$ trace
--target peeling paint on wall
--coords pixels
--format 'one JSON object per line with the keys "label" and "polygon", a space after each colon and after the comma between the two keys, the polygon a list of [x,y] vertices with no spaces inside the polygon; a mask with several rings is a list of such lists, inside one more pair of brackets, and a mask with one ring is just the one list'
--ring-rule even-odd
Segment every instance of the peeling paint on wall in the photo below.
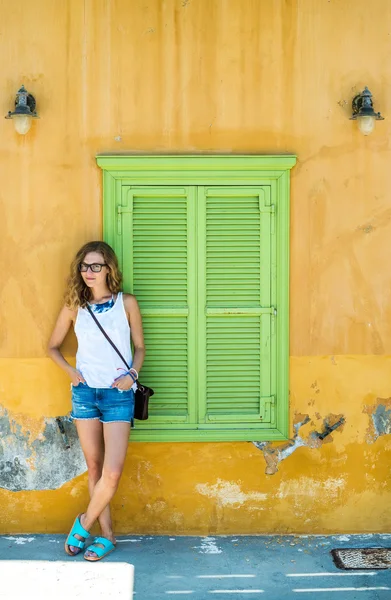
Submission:
{"label": "peeling paint on wall", "polygon": [[[65,483],[86,471],[85,460],[79,443],[75,426],[65,417],[36,420],[19,415],[12,417],[6,409],[0,406],[0,487],[12,491],[57,489]],[[61,432],[58,421],[61,421]]]}
{"label": "peeling paint on wall", "polygon": [[293,437],[287,442],[274,448],[269,442],[253,442],[254,445],[262,451],[266,462],[266,468],[265,473],[269,475],[275,474],[278,470],[279,463],[284,460],[296,451],[299,447],[318,448],[324,444],[332,441],[331,433],[342,426],[345,422],[344,416],[331,414],[326,417],[323,422],[323,429],[319,432],[315,430],[310,432],[306,439],[299,435],[300,429],[310,421],[309,415],[297,414],[295,420],[293,427],[295,432]]}
{"label": "peeling paint on wall", "polygon": [[293,497],[299,506],[302,501],[302,497],[311,498],[314,500],[325,498],[332,499],[336,498],[342,493],[346,486],[346,481],[343,477],[333,478],[329,478],[323,482],[310,477],[303,476],[296,480],[281,481],[279,488],[276,494],[276,498],[281,499],[289,497]]}
{"label": "peeling paint on wall", "polygon": [[391,398],[384,399],[382,398],[378,398],[375,404],[371,406],[366,406],[363,411],[365,413],[369,415],[370,419],[370,424],[367,431],[367,439],[368,443],[372,443],[377,440],[379,436],[391,434]]}
{"label": "peeling paint on wall", "polygon": [[[249,501],[258,503],[260,501],[265,501],[267,498],[267,494],[256,492],[250,492],[246,493],[242,491],[239,485],[235,482],[224,481],[220,479],[218,479],[216,484],[199,483],[195,487],[197,492],[207,497],[215,499],[218,505],[223,507],[240,508]],[[263,507],[259,507],[259,510],[263,510]]]}

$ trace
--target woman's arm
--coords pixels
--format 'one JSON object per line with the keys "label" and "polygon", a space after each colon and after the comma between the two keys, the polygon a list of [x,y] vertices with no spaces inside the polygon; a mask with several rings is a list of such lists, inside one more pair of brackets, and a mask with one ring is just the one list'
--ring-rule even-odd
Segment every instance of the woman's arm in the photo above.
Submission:
{"label": "woman's arm", "polygon": [[[132,295],[124,293],[123,298],[125,310],[131,330],[131,335],[134,348],[134,353],[132,367],[138,372],[140,371],[144,361],[145,353],[144,338],[143,334],[142,321],[139,307],[136,298]],[[127,390],[131,388],[134,382],[130,375],[122,375],[113,382],[112,387],[115,387],[121,390]]]}
{"label": "woman's arm", "polygon": [[73,385],[77,386],[81,382],[86,383],[81,373],[74,368],[66,361],[61,352],[60,348],[76,316],[76,312],[64,306],[61,310],[48,344],[48,355],[54,362],[68,374],[71,379]]}
{"label": "woman's arm", "polygon": [[134,295],[124,294],[124,304],[131,330],[132,341],[134,348],[134,354],[132,366],[138,373],[141,370],[145,356],[145,348],[141,314],[138,303]]}

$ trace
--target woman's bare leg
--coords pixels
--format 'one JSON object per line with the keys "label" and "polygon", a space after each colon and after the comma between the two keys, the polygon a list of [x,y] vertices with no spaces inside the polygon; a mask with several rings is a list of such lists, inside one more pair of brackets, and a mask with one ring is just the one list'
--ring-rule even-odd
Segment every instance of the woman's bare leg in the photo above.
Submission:
{"label": "woman's bare leg", "polygon": [[[93,491],[92,497],[86,512],[81,517],[81,524],[86,530],[90,530],[93,524],[107,508],[117,489],[122,473],[127,451],[130,429],[130,424],[121,422],[103,424],[104,448],[104,458],[102,474]],[[105,532],[104,536],[115,542],[111,526],[109,531]],[[94,557],[94,553],[88,553]]]}
{"label": "woman's bare leg", "polygon": [[[76,426],[82,450],[86,461],[88,472],[88,485],[90,497],[92,497],[95,486],[101,477],[104,459],[104,449],[103,424],[97,419],[89,420],[76,420]],[[112,534],[112,525],[110,509],[107,505],[99,517],[99,522],[103,536],[106,537]],[[80,549],[70,545],[70,551],[75,554],[79,553]],[[83,539],[81,536],[75,535],[79,539]]]}

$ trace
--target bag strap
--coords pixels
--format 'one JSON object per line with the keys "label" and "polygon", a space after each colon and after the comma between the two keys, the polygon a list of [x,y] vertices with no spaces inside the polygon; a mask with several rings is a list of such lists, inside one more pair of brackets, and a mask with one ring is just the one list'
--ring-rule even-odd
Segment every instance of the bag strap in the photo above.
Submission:
{"label": "bag strap", "polygon": [[86,308],[94,320],[96,324],[107,340],[111,345],[122,360],[123,362],[126,366],[129,371],[129,367],[126,361],[116,346],[112,341],[103,328],[93,313],[93,312],[88,304],[87,304]]}

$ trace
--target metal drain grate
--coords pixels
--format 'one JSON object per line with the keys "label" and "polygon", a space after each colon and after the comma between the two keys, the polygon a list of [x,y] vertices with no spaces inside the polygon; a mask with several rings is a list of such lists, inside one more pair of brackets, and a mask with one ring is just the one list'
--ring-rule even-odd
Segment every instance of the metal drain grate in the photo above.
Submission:
{"label": "metal drain grate", "polygon": [[338,568],[346,570],[379,569],[386,569],[391,568],[391,548],[346,548],[342,549],[336,549],[330,550],[335,564]]}

